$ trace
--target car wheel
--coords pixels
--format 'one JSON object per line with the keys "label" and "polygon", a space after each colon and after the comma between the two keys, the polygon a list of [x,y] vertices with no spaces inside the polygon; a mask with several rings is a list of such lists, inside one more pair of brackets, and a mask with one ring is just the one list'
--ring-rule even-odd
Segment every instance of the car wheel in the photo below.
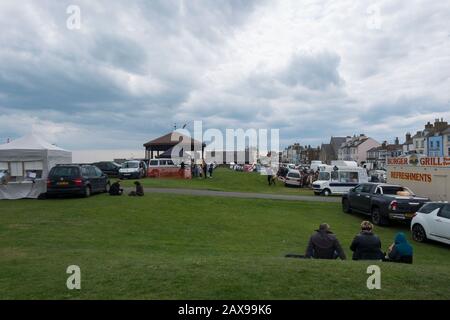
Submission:
{"label": "car wheel", "polygon": [[105,185],[104,193],[109,193],[110,186],[110,182],[106,182],[108,183]]}
{"label": "car wheel", "polygon": [[331,191],[328,189],[326,189],[322,191],[322,194],[325,196],[330,196],[331,195]]}
{"label": "car wheel", "polygon": [[374,207],[372,210],[372,220],[373,224],[380,226],[387,225],[388,223],[388,221],[382,216],[378,207]]}
{"label": "car wheel", "polygon": [[90,198],[91,192],[91,188],[90,186],[86,186],[84,192],[84,197],[88,198],[89,196]]}
{"label": "car wheel", "polygon": [[351,209],[348,199],[343,199],[342,204],[342,208],[344,213],[351,213]]}
{"label": "car wheel", "polygon": [[415,224],[412,229],[412,239],[418,242],[425,242],[427,239],[426,233],[423,227],[419,224]]}

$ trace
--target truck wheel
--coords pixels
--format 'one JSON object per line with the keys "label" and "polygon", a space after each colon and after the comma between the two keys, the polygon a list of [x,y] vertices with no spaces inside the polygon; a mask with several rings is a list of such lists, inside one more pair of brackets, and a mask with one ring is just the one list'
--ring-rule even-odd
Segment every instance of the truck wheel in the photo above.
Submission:
{"label": "truck wheel", "polygon": [[86,198],[90,197],[91,193],[91,189],[90,186],[86,186],[84,192],[84,197]]}
{"label": "truck wheel", "polygon": [[389,224],[386,218],[382,216],[378,207],[374,207],[372,210],[372,222],[376,225],[377,225],[381,226]]}
{"label": "truck wheel", "polygon": [[344,213],[351,213],[351,209],[348,199],[343,199],[342,204],[342,208]]}
{"label": "truck wheel", "polygon": [[427,238],[426,233],[423,227],[419,224],[415,224],[412,229],[412,239],[418,242],[426,242]]}
{"label": "truck wheel", "polygon": [[330,196],[331,195],[331,191],[328,189],[324,189],[322,192],[323,195],[326,196]]}

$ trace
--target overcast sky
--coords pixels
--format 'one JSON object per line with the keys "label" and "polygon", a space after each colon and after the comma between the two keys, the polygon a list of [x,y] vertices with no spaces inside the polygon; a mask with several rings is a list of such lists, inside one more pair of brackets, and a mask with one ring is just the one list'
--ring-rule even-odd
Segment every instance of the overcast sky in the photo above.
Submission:
{"label": "overcast sky", "polygon": [[[8,137],[15,138],[32,131],[67,149],[140,149],[145,141],[170,131],[175,123],[182,125],[188,121],[203,120],[206,128],[279,128],[282,145],[294,142],[317,145],[328,140],[331,135],[349,135],[365,133],[380,141],[400,136],[403,143],[405,132],[420,130],[424,123],[442,117],[450,121],[450,1],[282,1],[218,0],[104,1],[32,1],[0,0],[0,143]],[[72,3],[81,8],[81,29],[69,30],[66,26],[68,15],[65,10]]]}

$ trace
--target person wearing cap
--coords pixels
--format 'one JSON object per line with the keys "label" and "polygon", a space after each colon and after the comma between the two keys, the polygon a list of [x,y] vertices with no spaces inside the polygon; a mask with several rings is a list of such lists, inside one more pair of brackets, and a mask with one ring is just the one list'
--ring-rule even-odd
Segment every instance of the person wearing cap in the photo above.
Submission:
{"label": "person wearing cap", "polygon": [[346,256],[335,234],[330,231],[330,226],[325,223],[320,225],[318,230],[310,237],[308,245],[305,254],[305,258],[326,259],[335,259],[339,257],[340,259],[345,260]]}
{"label": "person wearing cap", "polygon": [[381,241],[379,237],[373,233],[373,225],[368,221],[363,221],[361,224],[361,232],[357,235],[356,235],[351,244],[350,248],[353,252],[352,260],[382,260],[384,257],[383,253],[381,250]]}

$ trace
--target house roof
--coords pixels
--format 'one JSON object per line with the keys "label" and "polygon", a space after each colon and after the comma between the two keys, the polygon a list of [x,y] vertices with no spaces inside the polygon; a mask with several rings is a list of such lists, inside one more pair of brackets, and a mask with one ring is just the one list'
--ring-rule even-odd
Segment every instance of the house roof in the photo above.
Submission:
{"label": "house roof", "polygon": [[337,153],[338,150],[341,145],[346,141],[346,137],[331,137],[330,142],[330,144],[329,144],[335,153]]}
{"label": "house roof", "polygon": [[196,144],[201,145],[202,143],[192,138],[175,131],[173,131],[155,139],[148,142],[144,144],[144,147],[146,147],[154,145],[176,145],[181,142],[185,144]]}

